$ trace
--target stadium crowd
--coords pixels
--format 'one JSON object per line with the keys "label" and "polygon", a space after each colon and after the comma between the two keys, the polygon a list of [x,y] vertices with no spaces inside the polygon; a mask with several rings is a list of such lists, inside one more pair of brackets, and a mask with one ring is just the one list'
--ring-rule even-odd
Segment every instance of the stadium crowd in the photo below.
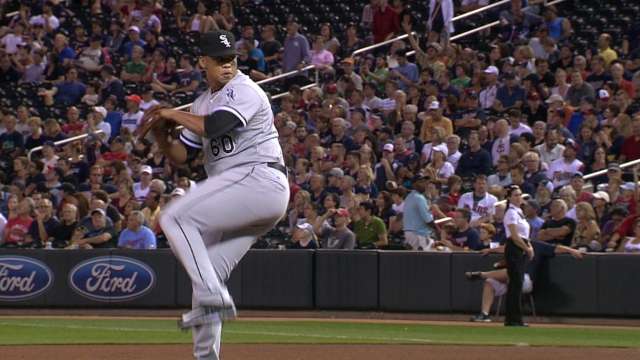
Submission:
{"label": "stadium crowd", "polygon": [[[205,177],[201,156],[185,166],[172,165],[149,139],[136,139],[133,134],[145,110],[159,103],[186,104],[207,87],[190,44],[168,40],[176,32],[191,40],[210,29],[223,28],[237,33],[238,68],[256,80],[315,64],[320,86],[301,89],[317,75],[313,70],[285,80],[286,94],[273,101],[275,121],[290,172],[291,204],[286,219],[257,243],[256,247],[367,249],[373,248],[448,251],[483,251],[504,242],[505,188],[517,184],[528,197],[523,208],[536,240],[569,247],[585,252],[640,251],[640,199],[636,169],[620,165],[640,157],[640,23],[631,26],[623,40],[601,32],[585,50],[572,47],[572,22],[554,7],[514,0],[498,14],[501,25],[473,36],[491,40],[466,47],[448,40],[455,31],[451,16],[487,4],[481,0],[431,0],[429,13],[418,16],[400,0],[361,2],[361,21],[347,24],[301,24],[292,16],[286,23],[257,26],[234,16],[234,9],[251,6],[252,1],[84,1],[2,2],[3,26],[0,30],[0,75],[2,124],[0,128],[1,241],[3,247],[105,248],[116,247],[147,249],[167,246],[157,221],[161,209],[174,197],[181,196]],[[352,57],[353,50],[404,34],[409,37]],[[58,141],[89,133],[85,139],[56,145]],[[602,175],[584,177],[602,169]]]}

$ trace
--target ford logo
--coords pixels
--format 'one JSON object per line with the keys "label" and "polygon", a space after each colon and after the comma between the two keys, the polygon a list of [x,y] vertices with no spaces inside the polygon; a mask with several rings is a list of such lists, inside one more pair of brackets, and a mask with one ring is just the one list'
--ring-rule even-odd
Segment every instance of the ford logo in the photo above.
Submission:
{"label": "ford logo", "polygon": [[118,256],[103,256],[85,261],[75,266],[69,274],[69,283],[72,289],[82,296],[97,301],[103,301],[107,302],[132,300],[149,292],[155,286],[155,272],[145,263],[130,258]]}
{"label": "ford logo", "polygon": [[19,256],[10,256],[0,256],[0,301],[20,301],[35,297],[43,293],[50,288],[53,283],[53,274],[47,265],[37,260],[31,258]]}

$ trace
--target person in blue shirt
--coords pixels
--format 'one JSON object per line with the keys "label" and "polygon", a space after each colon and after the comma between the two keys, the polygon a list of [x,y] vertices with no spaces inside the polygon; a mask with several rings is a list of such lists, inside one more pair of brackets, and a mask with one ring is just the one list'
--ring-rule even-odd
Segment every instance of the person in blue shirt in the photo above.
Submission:
{"label": "person in blue shirt", "polygon": [[530,240],[536,240],[539,231],[543,225],[544,221],[539,215],[541,207],[537,201],[533,199],[530,199],[524,204],[523,209],[526,219],[530,226]]}
{"label": "person in blue shirt", "polygon": [[408,62],[407,58],[405,54],[404,50],[399,50],[395,53],[399,66],[392,70],[391,77],[399,80],[399,88],[404,91],[407,92],[410,85],[418,83],[419,79],[419,71],[417,65],[413,63]]}
{"label": "person in blue shirt", "polygon": [[457,231],[453,234],[452,241],[448,240],[444,238],[439,242],[453,250],[473,250],[478,251],[485,247],[480,240],[480,235],[477,229],[470,227],[471,213],[469,209],[463,208],[461,209],[457,209],[453,217]]}
{"label": "person in blue shirt", "polygon": [[261,48],[256,47],[254,41],[246,41],[249,57],[255,60],[257,64],[257,68],[260,72],[267,73],[267,66],[264,54]]}
{"label": "person in blue shirt", "polygon": [[137,45],[144,49],[146,45],[145,41],[141,39],[139,26],[130,26],[128,32],[129,41],[125,42],[119,52],[124,55],[127,59],[131,58],[133,47]]}
{"label": "person in blue shirt", "polygon": [[57,60],[59,64],[65,67],[69,66],[76,58],[76,53],[72,48],[68,46],[68,40],[66,36],[62,34],[57,34],[54,38],[54,49],[57,55]]}
{"label": "person in blue shirt", "polygon": [[495,110],[502,111],[512,108],[521,108],[525,99],[525,92],[523,88],[518,85],[515,75],[511,73],[507,73],[504,77],[505,81],[505,85],[499,88],[498,88],[494,105]]}
{"label": "person in blue shirt", "polygon": [[78,73],[77,69],[72,67],[68,69],[64,81],[55,86],[54,90],[54,99],[57,104],[64,105],[73,105],[78,104],[85,93],[87,87],[82,82],[78,80]]}
{"label": "person in blue shirt", "polygon": [[427,250],[431,248],[433,242],[430,238],[433,231],[432,226],[434,219],[430,209],[430,205],[425,195],[429,179],[426,177],[420,177],[414,181],[413,188],[405,200],[403,210],[403,228],[405,235],[406,243],[414,250]]}
{"label": "person in blue shirt", "polygon": [[156,249],[156,238],[153,232],[148,227],[144,225],[144,214],[140,211],[133,211],[130,215],[127,221],[127,228],[122,231],[118,240],[118,248],[141,249]]}

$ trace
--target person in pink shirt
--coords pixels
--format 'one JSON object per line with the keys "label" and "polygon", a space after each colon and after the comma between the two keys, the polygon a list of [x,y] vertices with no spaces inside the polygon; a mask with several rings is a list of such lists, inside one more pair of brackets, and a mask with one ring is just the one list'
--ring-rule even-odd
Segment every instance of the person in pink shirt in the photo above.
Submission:
{"label": "person in pink shirt", "polygon": [[329,69],[333,65],[334,61],[334,57],[332,53],[324,47],[324,38],[318,35],[314,38],[313,43],[312,50],[310,51],[311,57],[311,63],[316,66],[322,71]]}

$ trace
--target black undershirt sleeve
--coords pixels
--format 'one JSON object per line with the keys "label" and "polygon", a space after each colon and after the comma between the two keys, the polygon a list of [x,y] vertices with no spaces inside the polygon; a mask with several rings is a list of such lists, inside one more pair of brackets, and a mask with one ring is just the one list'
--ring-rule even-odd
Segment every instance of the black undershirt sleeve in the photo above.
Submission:
{"label": "black undershirt sleeve", "polygon": [[238,127],[241,127],[245,124],[236,115],[229,111],[221,109],[207,115],[206,114],[204,123],[205,127],[205,134],[207,138],[212,139],[221,136]]}

